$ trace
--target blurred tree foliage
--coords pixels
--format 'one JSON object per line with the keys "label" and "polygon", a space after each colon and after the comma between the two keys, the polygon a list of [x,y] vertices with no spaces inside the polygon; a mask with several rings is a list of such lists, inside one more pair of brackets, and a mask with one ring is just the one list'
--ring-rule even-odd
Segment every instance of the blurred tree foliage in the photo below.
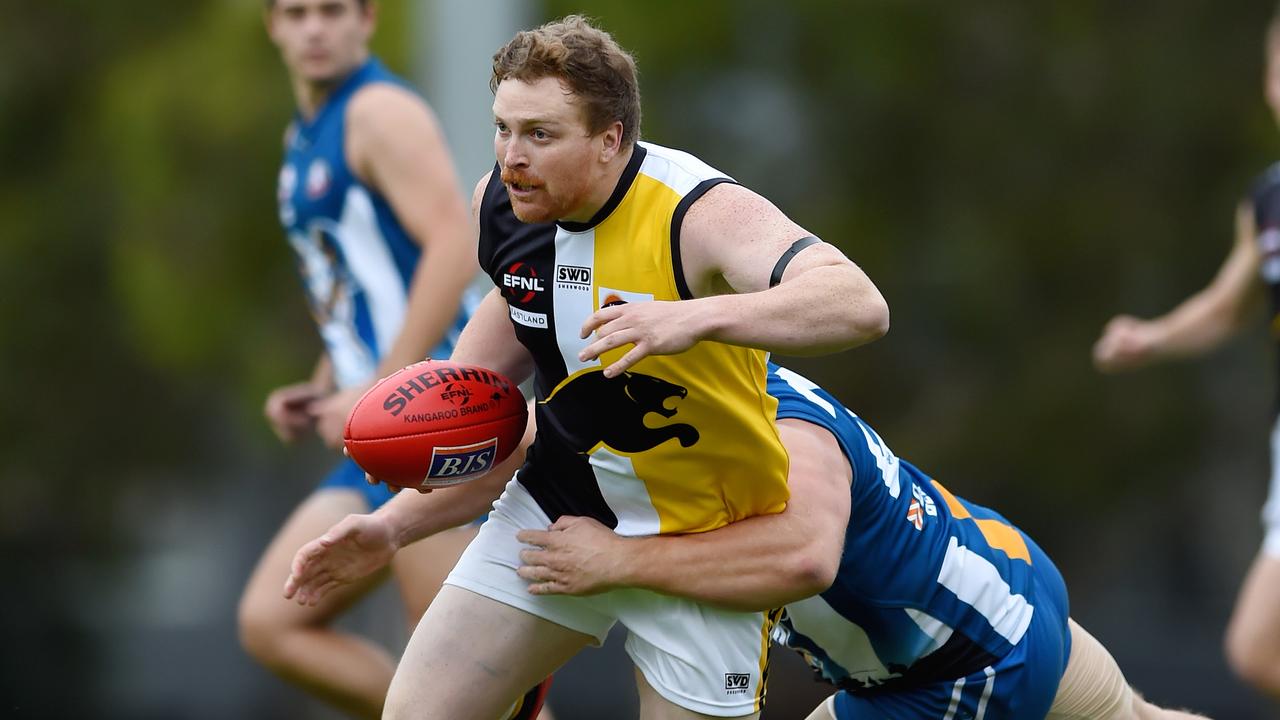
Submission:
{"label": "blurred tree foliage", "polygon": [[[0,32],[0,306],[3,451],[0,472],[7,496],[0,504],[0,539],[10,581],[3,628],[10,659],[38,657],[43,671],[4,664],[0,693],[15,703],[23,696],[68,709],[83,701],[50,686],[61,672],[91,672],[89,630],[73,621],[84,598],[74,589],[92,586],[99,601],[114,567],[137,561],[131,550],[149,531],[136,523],[165,522],[146,509],[155,499],[211,493],[219,468],[234,467],[254,443],[274,443],[258,410],[269,388],[307,375],[320,349],[276,218],[275,188],[282,134],[294,108],[287,78],[264,31],[262,0],[132,1],[117,3],[63,1],[8,4]],[[386,2],[381,10],[392,31],[381,33],[374,46],[402,68],[409,38],[394,28],[403,24],[404,2]]]}
{"label": "blurred tree foliage", "polygon": [[[10,387],[4,409],[6,478],[39,483],[53,493],[124,483],[140,468],[177,470],[221,451],[201,439],[207,420],[232,408],[232,419],[258,423],[258,406],[267,388],[308,373],[318,350],[286,246],[276,224],[274,190],[282,133],[293,107],[287,78],[264,32],[261,0],[175,3],[138,0],[123,6],[93,2],[23,3],[13,7],[0,31],[0,124],[5,172],[0,177],[4,302],[0,330],[10,349],[0,357],[0,375]],[[379,34],[377,48],[400,61],[408,40],[395,30]],[[402,3],[383,3],[384,21],[401,24]]]}

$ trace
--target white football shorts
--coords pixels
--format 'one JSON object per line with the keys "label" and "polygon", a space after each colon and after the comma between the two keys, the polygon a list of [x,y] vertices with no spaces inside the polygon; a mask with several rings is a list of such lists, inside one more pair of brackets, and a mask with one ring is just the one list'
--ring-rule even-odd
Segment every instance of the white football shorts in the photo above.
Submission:
{"label": "white football shorts", "polygon": [[520,551],[528,547],[515,540],[519,529],[544,529],[552,523],[525,488],[514,478],[494,505],[486,521],[445,582],[460,587],[593,637],[601,644],[616,621],[629,630],[625,650],[653,688],[667,700],[679,706],[706,715],[734,717],[755,713],[762,707],[771,621],[766,613],[733,612],[639,589],[621,589],[591,596],[535,596],[527,592],[527,582],[516,575]]}

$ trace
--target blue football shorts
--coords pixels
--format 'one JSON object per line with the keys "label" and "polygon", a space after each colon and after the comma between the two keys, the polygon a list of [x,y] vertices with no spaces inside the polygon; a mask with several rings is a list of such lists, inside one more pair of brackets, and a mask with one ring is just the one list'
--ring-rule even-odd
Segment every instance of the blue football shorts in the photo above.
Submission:
{"label": "blue football shorts", "polygon": [[1052,704],[1070,652],[1070,633],[1067,622],[1069,613],[1066,587],[1061,575],[1045,553],[1024,534],[1036,574],[1033,618],[1022,641],[998,662],[962,678],[937,682],[907,690],[854,695],[842,690],[833,699],[836,720],[899,720],[903,718],[938,720],[1039,720],[1046,716]]}

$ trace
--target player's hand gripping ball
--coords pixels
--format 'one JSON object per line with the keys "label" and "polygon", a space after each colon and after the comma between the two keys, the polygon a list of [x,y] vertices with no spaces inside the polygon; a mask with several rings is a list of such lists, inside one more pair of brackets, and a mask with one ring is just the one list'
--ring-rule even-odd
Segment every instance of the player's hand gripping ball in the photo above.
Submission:
{"label": "player's hand gripping ball", "polygon": [[388,484],[405,488],[438,488],[465,482],[483,474],[511,455],[525,432],[528,411],[525,399],[516,384],[500,374],[481,367],[450,362],[429,360],[408,366],[378,381],[354,406],[345,425],[344,441],[349,457],[368,474]]}

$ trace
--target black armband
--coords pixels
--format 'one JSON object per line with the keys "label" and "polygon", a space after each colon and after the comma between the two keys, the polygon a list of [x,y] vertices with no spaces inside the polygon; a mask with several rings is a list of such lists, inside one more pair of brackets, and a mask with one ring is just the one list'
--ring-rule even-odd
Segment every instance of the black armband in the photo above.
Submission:
{"label": "black armband", "polygon": [[781,256],[775,265],[770,276],[769,287],[772,288],[780,283],[785,269],[791,260],[802,250],[814,244],[823,242],[815,236],[806,236],[795,241]]}

